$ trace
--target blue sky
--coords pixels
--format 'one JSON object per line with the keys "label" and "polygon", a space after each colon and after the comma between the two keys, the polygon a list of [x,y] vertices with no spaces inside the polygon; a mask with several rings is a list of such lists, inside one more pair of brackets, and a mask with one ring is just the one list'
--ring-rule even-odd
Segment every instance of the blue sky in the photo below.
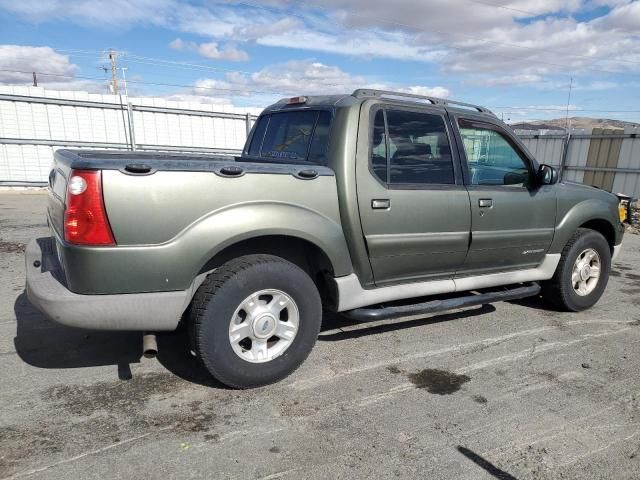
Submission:
{"label": "blue sky", "polygon": [[256,106],[263,106],[285,95],[347,92],[362,85],[442,96],[486,105],[510,121],[564,117],[570,81],[574,78],[569,115],[611,118],[640,122],[640,18],[640,2],[623,0],[401,0],[313,0],[302,2],[275,0],[248,2],[181,2],[177,0],[80,0],[63,2],[58,0],[0,0],[0,84],[29,84],[32,76],[22,72],[37,71],[41,87],[107,92],[106,50],[113,47],[118,53],[118,66],[127,68],[129,94],[162,96],[173,99]]}

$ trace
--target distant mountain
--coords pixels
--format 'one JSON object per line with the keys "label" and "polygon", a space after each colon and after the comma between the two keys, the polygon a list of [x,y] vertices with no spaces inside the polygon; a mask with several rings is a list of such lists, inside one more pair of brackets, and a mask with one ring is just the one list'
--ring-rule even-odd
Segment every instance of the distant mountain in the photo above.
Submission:
{"label": "distant mountain", "polygon": [[[580,128],[589,129],[594,128],[623,129],[626,127],[640,127],[638,123],[615,120],[584,117],[569,117],[568,123],[571,128]],[[563,131],[567,122],[564,118],[549,120],[538,120],[514,123],[510,124],[513,129],[524,130],[558,130]]]}

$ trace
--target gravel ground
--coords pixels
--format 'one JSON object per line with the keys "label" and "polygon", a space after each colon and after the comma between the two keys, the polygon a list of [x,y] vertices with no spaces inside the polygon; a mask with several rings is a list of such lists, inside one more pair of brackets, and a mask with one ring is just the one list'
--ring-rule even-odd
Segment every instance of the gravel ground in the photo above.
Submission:
{"label": "gravel ground", "polygon": [[640,236],[628,234],[604,296],[595,308],[580,314],[559,313],[545,308],[537,299],[492,305],[417,319],[356,326],[329,317],[309,359],[293,376],[276,385],[250,391],[231,391],[213,382],[188,354],[183,333],[160,336],[160,354],[156,360],[141,359],[140,334],[93,332],[71,329],[47,321],[29,305],[24,294],[23,245],[31,238],[47,234],[44,218],[45,195],[3,192],[0,199],[0,478],[102,479],[112,477],[251,479],[402,478],[455,479],[640,478]]}

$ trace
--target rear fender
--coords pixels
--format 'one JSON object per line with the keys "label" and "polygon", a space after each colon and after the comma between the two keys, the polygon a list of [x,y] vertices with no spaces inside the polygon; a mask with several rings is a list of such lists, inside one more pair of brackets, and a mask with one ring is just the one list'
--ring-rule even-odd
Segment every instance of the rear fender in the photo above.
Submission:
{"label": "rear fender", "polygon": [[253,238],[276,235],[298,238],[312,243],[325,253],[331,264],[335,276],[349,275],[353,271],[349,252],[341,225],[317,211],[306,207],[280,202],[251,202],[229,207],[216,211],[187,228],[176,240],[196,248],[201,254],[192,266],[191,276],[195,277],[203,266],[213,257],[230,246]]}

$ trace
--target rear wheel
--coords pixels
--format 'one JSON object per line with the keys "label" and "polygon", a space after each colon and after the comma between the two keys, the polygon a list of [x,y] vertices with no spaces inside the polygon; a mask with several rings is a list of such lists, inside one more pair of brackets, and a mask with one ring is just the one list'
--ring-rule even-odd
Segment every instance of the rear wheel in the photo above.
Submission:
{"label": "rear wheel", "polygon": [[319,293],[311,278],[299,267],[279,257],[268,255],[248,255],[229,261],[211,274],[200,287],[195,295],[191,314],[194,330],[196,353],[210,373],[222,383],[235,388],[252,388],[273,383],[292,373],[307,357],[316,341],[322,318],[322,308]]}
{"label": "rear wheel", "polygon": [[560,262],[552,279],[544,284],[543,294],[544,298],[560,309],[570,311],[579,311],[587,309],[594,305],[601,297],[607,285],[611,263],[611,254],[609,246],[605,238],[599,233],[593,230],[580,228],[576,231],[563,250]]}

